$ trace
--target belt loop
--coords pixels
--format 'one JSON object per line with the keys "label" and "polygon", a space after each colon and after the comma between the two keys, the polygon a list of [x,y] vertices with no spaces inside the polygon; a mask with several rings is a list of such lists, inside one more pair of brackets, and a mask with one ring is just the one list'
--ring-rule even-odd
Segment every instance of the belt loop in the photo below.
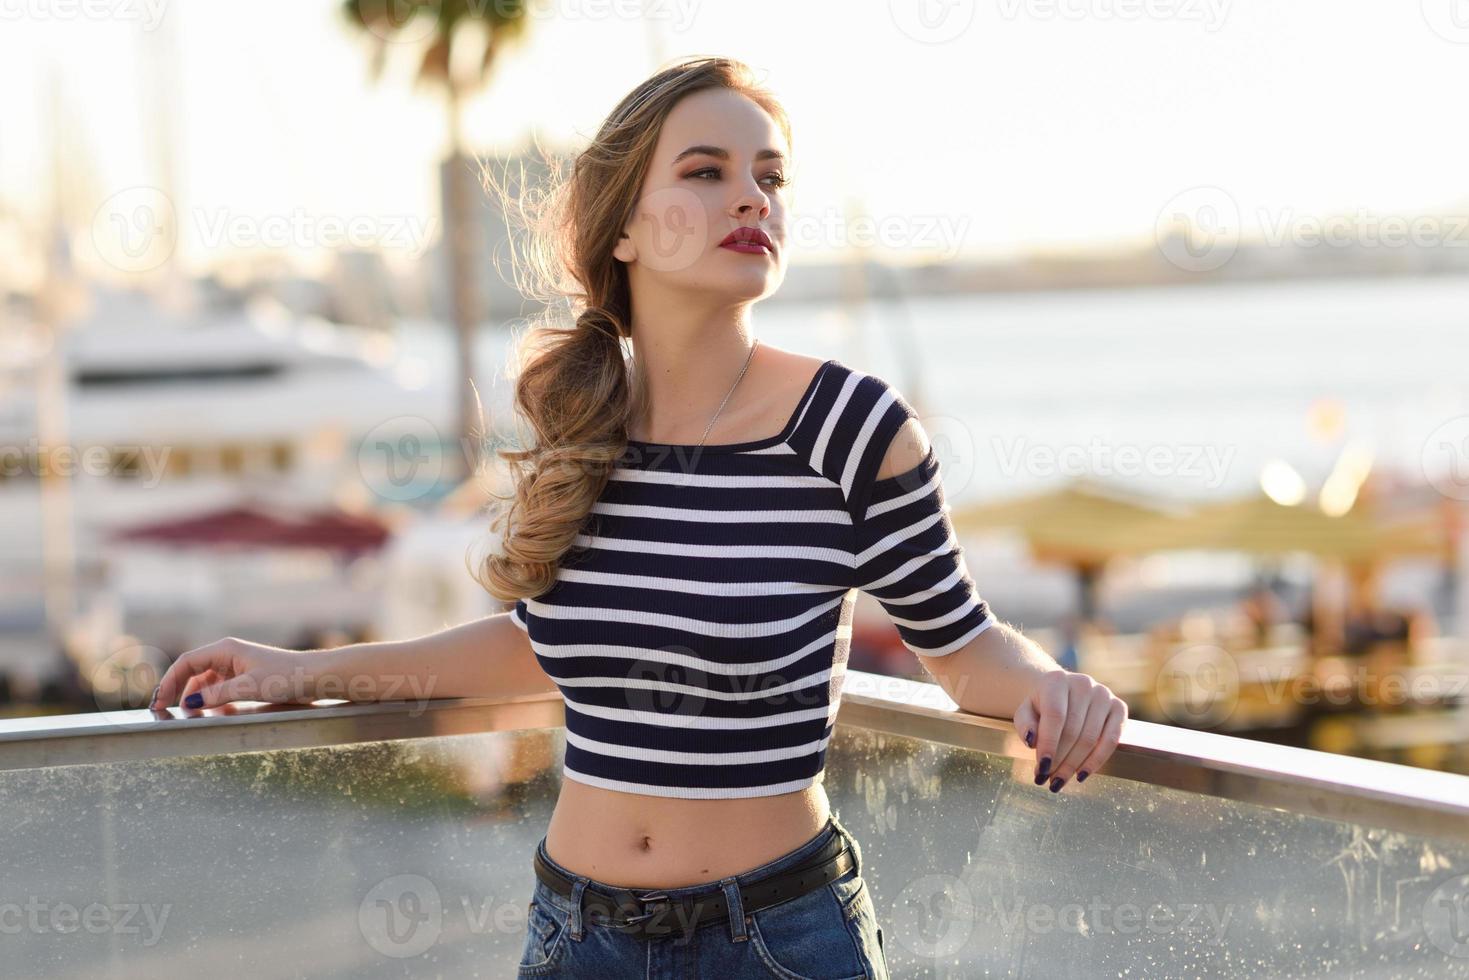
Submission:
{"label": "belt loop", "polygon": [[736,877],[726,877],[720,881],[726,902],[728,915],[731,931],[731,941],[736,942],[742,942],[748,938],[739,883]]}
{"label": "belt loop", "polygon": [[579,942],[583,939],[583,925],[582,906],[584,892],[588,884],[588,878],[578,875],[575,879],[573,892],[570,898],[570,932],[573,939]]}
{"label": "belt loop", "polygon": [[832,819],[847,847],[852,853],[854,866],[859,876],[861,875],[862,861],[860,846],[855,837],[848,832],[846,828],[838,822],[833,814]]}

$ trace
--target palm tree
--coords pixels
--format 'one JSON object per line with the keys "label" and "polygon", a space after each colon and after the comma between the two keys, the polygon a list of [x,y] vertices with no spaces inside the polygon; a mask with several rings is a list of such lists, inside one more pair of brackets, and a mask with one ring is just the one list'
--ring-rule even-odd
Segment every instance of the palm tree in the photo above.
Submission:
{"label": "palm tree", "polygon": [[478,284],[482,238],[472,210],[477,191],[472,162],[463,145],[462,108],[471,95],[488,84],[499,56],[506,46],[524,37],[530,20],[525,0],[344,0],[343,9],[349,21],[372,41],[371,73],[380,80],[389,50],[415,52],[419,57],[415,83],[440,89],[445,101],[450,154],[445,190],[444,239],[448,253],[452,312],[458,366],[458,435],[462,453],[452,453],[451,478],[467,477],[477,469],[481,451],[473,429],[478,407],[472,385],[475,331],[485,314]]}

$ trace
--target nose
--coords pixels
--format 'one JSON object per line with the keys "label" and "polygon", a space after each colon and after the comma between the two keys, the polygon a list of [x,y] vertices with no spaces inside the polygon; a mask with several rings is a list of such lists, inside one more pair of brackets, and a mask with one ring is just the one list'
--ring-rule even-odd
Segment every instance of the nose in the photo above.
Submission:
{"label": "nose", "polygon": [[743,217],[753,212],[763,219],[768,215],[770,208],[770,201],[757,184],[751,184],[734,202],[731,210],[734,217]]}

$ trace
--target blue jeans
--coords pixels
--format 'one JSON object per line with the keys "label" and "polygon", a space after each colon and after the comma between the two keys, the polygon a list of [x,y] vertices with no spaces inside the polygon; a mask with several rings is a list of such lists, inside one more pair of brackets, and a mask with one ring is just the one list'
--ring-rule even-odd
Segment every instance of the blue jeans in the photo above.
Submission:
{"label": "blue jeans", "polygon": [[[787,980],[888,980],[889,975],[871,895],[861,874],[861,849],[833,814],[825,827],[809,841],[765,864],[737,875],[696,885],[658,890],[673,899],[723,889],[732,910],[740,911],[738,886],[752,883],[796,865],[821,848],[835,833],[846,839],[856,863],[838,879],[794,899],[753,913],[733,914],[726,920],[698,925],[689,936],[677,934],[644,939],[628,935],[604,924],[588,922],[570,897],[560,896],[538,878],[528,908],[529,918],[518,977],[592,978],[599,980],[626,978],[783,978]],[[549,858],[543,837],[538,847],[543,861],[577,883],[576,898],[588,889],[611,895],[615,887],[571,872]]]}

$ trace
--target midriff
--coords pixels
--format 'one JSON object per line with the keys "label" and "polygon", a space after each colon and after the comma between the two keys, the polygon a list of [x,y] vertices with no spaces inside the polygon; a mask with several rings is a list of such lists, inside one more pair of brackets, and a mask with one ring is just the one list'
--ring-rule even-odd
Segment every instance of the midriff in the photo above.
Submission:
{"label": "midriff", "polygon": [[546,848],[552,859],[570,871],[612,885],[633,888],[673,888],[709,882],[757,868],[809,841],[826,825],[830,806],[821,782],[796,792],[747,798],[685,799],[628,793],[600,788],[565,778],[547,831]]}

